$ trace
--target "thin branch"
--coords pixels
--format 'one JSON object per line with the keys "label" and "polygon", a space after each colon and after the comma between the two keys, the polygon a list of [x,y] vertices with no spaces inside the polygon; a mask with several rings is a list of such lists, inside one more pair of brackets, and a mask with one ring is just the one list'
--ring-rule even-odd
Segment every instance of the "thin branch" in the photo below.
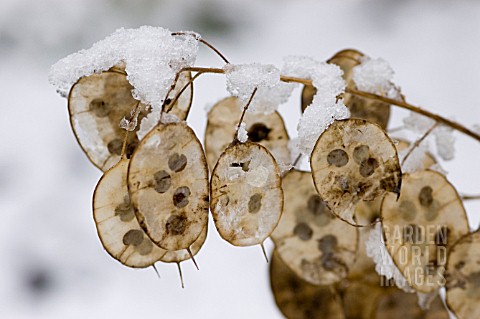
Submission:
{"label": "thin branch", "polygon": [[[228,64],[230,63],[226,57],[216,48],[211,44],[205,40],[201,38],[197,39],[217,54],[224,62]],[[189,33],[185,32],[174,32],[173,31],[172,36],[189,35]]]}
{"label": "thin branch", "polygon": [[417,148],[430,133],[437,127],[439,123],[437,122],[435,122],[417,141],[415,141],[414,145],[411,147],[403,159],[401,164],[402,166],[404,165],[406,161],[413,152],[415,148]]}
{"label": "thin branch", "polygon": [[170,104],[170,108],[164,112],[168,113],[171,110],[182,94],[189,86],[193,85],[194,80],[204,73],[205,72],[198,72],[196,75],[191,78],[187,84],[185,84],[183,88],[177,93],[175,97]]}
{"label": "thin branch", "polygon": [[253,91],[251,96],[247,103],[244,107],[239,121],[237,126],[234,139],[235,141],[238,140],[238,132],[242,122],[243,122],[244,117],[246,112],[254,97],[257,91],[257,89],[256,87]]}

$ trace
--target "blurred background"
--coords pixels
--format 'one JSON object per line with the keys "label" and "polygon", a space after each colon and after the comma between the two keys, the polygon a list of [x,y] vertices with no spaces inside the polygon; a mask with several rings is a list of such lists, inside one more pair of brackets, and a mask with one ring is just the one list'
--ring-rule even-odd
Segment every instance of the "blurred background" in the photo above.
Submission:
{"label": "blurred background", "polygon": [[[48,68],[60,58],[91,45],[121,27],[136,27],[147,24],[177,30],[195,30],[218,48],[234,63],[262,62],[281,66],[283,56],[293,54],[310,55],[324,61],[343,48],[356,48],[373,57],[381,57],[388,61],[396,72],[395,80],[409,101],[470,126],[480,122],[480,103],[478,96],[480,85],[480,1],[348,0],[327,1],[287,0],[197,1],[111,0],[1,0],[0,5],[0,142],[0,318],[130,318],[134,317],[179,318],[281,318],[270,291],[267,265],[259,247],[236,248],[221,240],[212,223],[206,243],[196,258],[201,270],[196,270],[191,262],[183,263],[185,289],[181,288],[176,265],[157,264],[162,279],[157,278],[152,269],[132,270],[121,265],[104,252],[96,233],[91,210],[92,192],[101,174],[84,156],[70,129],[66,102],[47,81]],[[448,177],[461,193],[480,193],[480,143],[456,133],[456,159],[440,163],[449,172]],[[194,105],[188,121],[202,140],[206,122],[205,108],[227,95],[224,78],[217,75],[205,75],[195,83]],[[296,137],[296,123],[300,114],[300,89],[296,89],[289,103],[281,106],[291,137]],[[221,66],[221,60],[202,46],[197,62],[200,66]],[[480,201],[466,203],[472,228],[477,228],[480,218]],[[399,126],[406,112],[394,110],[391,127]],[[268,241],[266,249],[271,252],[272,244]]]}

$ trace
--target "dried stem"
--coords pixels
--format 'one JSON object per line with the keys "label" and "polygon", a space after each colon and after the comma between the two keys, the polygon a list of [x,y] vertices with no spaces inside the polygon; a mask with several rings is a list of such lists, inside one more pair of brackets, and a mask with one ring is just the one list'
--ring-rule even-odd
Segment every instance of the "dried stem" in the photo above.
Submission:
{"label": "dried stem", "polygon": [[[201,38],[197,39],[217,54],[224,62],[228,64],[230,63],[226,57],[216,48],[211,44],[205,40]],[[185,32],[174,32],[173,31],[172,36],[189,35],[189,33]]]}
{"label": "dried stem", "polygon": [[[432,119],[438,122],[462,133],[480,142],[480,135],[467,128],[459,123],[453,121],[421,108],[402,101],[399,101],[378,95],[346,87],[345,92],[347,93],[382,102],[412,111],[412,112],[417,113]],[[182,70],[197,72],[209,73],[224,74],[225,70],[220,68],[198,67],[188,67]],[[312,80],[295,77],[285,76],[281,76],[280,80],[284,82],[290,82],[299,83],[305,85],[312,85]]]}
{"label": "dried stem", "polygon": [[253,91],[251,96],[246,105],[244,106],[240,119],[236,128],[235,134],[234,141],[237,141],[238,139],[238,132],[242,122],[243,122],[244,117],[246,112],[254,97],[257,91],[257,89],[256,87]]}
{"label": "dried stem", "polygon": [[164,112],[168,113],[171,110],[182,94],[189,86],[193,85],[193,83],[197,77],[198,78],[201,75],[205,73],[203,72],[198,72],[196,75],[191,78],[187,84],[185,84],[183,88],[177,93],[175,97],[170,104],[171,105],[169,109]]}
{"label": "dried stem", "polygon": [[417,148],[430,133],[437,127],[439,123],[437,122],[435,122],[417,141],[415,141],[414,145],[411,147],[403,159],[401,164],[402,166],[404,165],[406,161],[413,152],[415,148]]}

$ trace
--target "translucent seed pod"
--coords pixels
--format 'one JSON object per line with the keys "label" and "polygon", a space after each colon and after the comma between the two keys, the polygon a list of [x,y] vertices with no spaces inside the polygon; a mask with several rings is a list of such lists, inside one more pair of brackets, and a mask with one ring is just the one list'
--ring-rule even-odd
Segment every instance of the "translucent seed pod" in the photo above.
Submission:
{"label": "translucent seed pod", "polygon": [[197,254],[203,246],[205,242],[207,236],[208,230],[208,224],[202,231],[199,236],[194,242],[190,248],[191,255],[186,248],[184,249],[176,251],[167,251],[165,255],[162,256],[159,260],[160,262],[171,263],[179,263],[188,260],[192,258],[192,256],[196,256]]}
{"label": "translucent seed pod", "polygon": [[283,194],[279,168],[270,152],[264,147],[258,144],[249,142],[241,144],[237,142],[228,147],[220,157],[212,173],[211,182],[211,201],[210,206],[217,230],[223,239],[236,246],[247,246],[261,244],[271,233],[277,225],[283,209]]}
{"label": "translucent seed pod", "polygon": [[357,223],[354,219],[354,209],[356,204],[361,201],[371,201],[389,192],[400,193],[401,173],[397,152],[393,142],[388,136],[378,125],[359,119],[349,119],[334,122],[318,139],[311,155],[311,168],[316,189],[320,195],[332,210],[335,215],[350,223]]}
{"label": "translucent seed pod", "polygon": [[336,218],[331,212],[325,203],[316,192],[310,172],[305,172],[294,170],[286,174],[282,181],[282,186],[284,193],[284,209],[280,221],[271,236],[275,243],[277,254],[296,275],[314,285],[328,285],[336,283],[345,278],[354,262],[358,243],[358,235],[357,228],[349,225]]}
{"label": "translucent seed pod", "polygon": [[[380,299],[373,318],[378,319],[405,318],[440,319],[449,319],[450,317],[447,310],[439,296],[436,297],[431,304],[429,310],[422,310],[418,304],[418,299],[417,294],[407,293],[399,289],[395,289],[381,298]],[[474,318],[473,316],[468,318]]]}
{"label": "translucent seed pod", "polygon": [[[221,154],[228,146],[231,142],[235,134],[236,126],[241,115],[243,104],[240,100],[234,97],[228,97],[218,102],[208,113],[208,119],[205,134],[205,147],[208,164],[212,170]],[[261,144],[267,148],[273,155],[279,164],[289,164],[290,160],[290,153],[287,146],[289,138],[282,118],[277,111],[267,115],[261,114],[255,114],[247,112],[244,117],[244,121],[248,135],[249,141]]]}
{"label": "translucent seed pod", "polygon": [[448,257],[447,271],[446,298],[446,302],[449,309],[455,314],[456,318],[461,319],[480,318],[480,312],[479,304],[480,298],[480,232],[478,231],[467,235],[462,238],[452,247]]}
{"label": "translucent seed pod", "polygon": [[108,253],[124,265],[135,268],[141,268],[151,266],[158,260],[165,255],[167,251],[156,246],[144,232],[141,228],[135,216],[130,200],[127,187],[127,173],[129,160],[124,159],[105,173],[98,183],[93,196],[93,214],[99,238],[103,246]]}
{"label": "translucent seed pod", "polygon": [[393,288],[381,286],[380,277],[378,277],[378,281],[373,284],[365,283],[361,281],[349,281],[341,292],[344,312],[347,319],[370,319],[375,318],[375,314],[380,300],[386,295],[388,295]]}
{"label": "translucent seed pod", "polygon": [[284,316],[289,319],[322,319],[326,318],[331,319],[343,319],[345,318],[339,296],[333,286],[314,286],[302,280],[293,273],[284,263],[275,251],[271,257],[270,270],[270,282],[272,291],[276,304]]}
{"label": "translucent seed pod", "polygon": [[131,159],[128,172],[128,187],[135,212],[141,226],[156,245],[168,250],[173,251],[189,248],[198,237],[208,221],[209,188],[208,177],[208,170],[204,153],[201,145],[191,128],[184,123],[159,124],[143,138],[138,146]]}
{"label": "translucent seed pod", "polygon": [[447,253],[454,242],[469,231],[469,227],[464,207],[460,198],[454,187],[438,172],[426,170],[410,174],[405,174],[403,178],[402,192],[399,198],[392,194],[387,194],[384,198],[381,209],[383,235],[386,247],[394,262],[410,286],[420,292],[427,293],[437,290],[445,284],[444,274],[446,265]]}
{"label": "translucent seed pod", "polygon": [[[105,172],[119,161],[122,153],[122,149],[126,131],[120,127],[120,122],[125,118],[129,119],[133,114],[138,104],[138,118],[135,122],[139,121],[149,113],[143,104],[139,104],[132,96],[131,92],[133,88],[127,80],[125,73],[116,68],[99,74],[94,74],[80,79],[73,85],[68,98],[68,106],[71,125],[78,142],[87,156],[93,164]],[[133,133],[128,135],[125,152],[128,159],[138,144],[138,137]],[[138,130],[138,124],[134,131]]]}
{"label": "translucent seed pod", "polygon": [[[384,129],[387,127],[390,115],[390,106],[382,102],[376,101],[353,95],[349,93],[345,93],[344,98],[344,103],[349,109],[351,113],[351,118],[355,118],[364,119],[375,123],[379,125]],[[353,75],[352,69],[356,66],[360,64],[365,57],[363,53],[353,49],[347,49],[338,52],[326,62],[338,65],[344,72],[343,77],[348,87],[355,88],[355,85],[352,79]],[[312,86],[305,86],[302,93],[302,113],[307,106],[311,104],[313,97],[316,93],[316,89]]]}

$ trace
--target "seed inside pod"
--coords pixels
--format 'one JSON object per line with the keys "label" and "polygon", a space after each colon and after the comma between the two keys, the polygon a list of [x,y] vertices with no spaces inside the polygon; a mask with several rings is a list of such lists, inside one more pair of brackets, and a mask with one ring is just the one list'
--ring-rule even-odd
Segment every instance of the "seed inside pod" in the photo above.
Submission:
{"label": "seed inside pod", "polygon": [[[94,74],[82,78],[72,87],[68,99],[68,103],[71,125],[78,142],[92,163],[103,171],[107,170],[119,161],[126,131],[120,128],[119,124],[124,117],[129,118],[138,103],[132,96],[131,92],[133,88],[127,80],[125,71],[107,71],[99,74]],[[132,133],[128,135],[126,154],[129,158],[138,142],[136,134]],[[149,113],[141,103],[138,119],[139,121]]]}
{"label": "seed inside pod", "polygon": [[154,245],[141,228],[135,216],[131,205],[127,187],[127,178],[128,160],[122,160],[115,166],[105,173],[97,185],[93,198],[93,212],[98,234],[103,246],[108,253],[123,264],[130,267],[139,268],[147,267],[152,265],[166,253],[166,251]]}
{"label": "seed inside pod", "polygon": [[[181,250],[173,251],[167,251],[165,255],[160,258],[159,261],[167,263],[178,263],[187,260],[191,259],[191,256],[186,248]],[[193,243],[190,247],[190,250],[193,256],[197,254],[203,245],[207,237],[208,225],[201,231],[199,236]]]}
{"label": "seed inside pod", "polygon": [[[209,111],[208,116],[207,127],[205,133],[205,147],[207,159],[210,168],[213,169],[219,157],[232,140],[235,134],[236,126],[241,115],[241,111],[244,105],[241,101],[234,97],[229,97],[220,101]],[[249,141],[259,143],[268,149],[279,163],[286,164],[290,163],[290,154],[287,146],[289,138],[282,118],[278,112],[275,112],[267,115],[261,114],[254,114],[247,112],[244,117],[244,121],[248,135]]]}
{"label": "seed inside pod", "polygon": [[467,235],[460,239],[452,248],[448,257],[446,293],[446,302],[448,307],[455,315],[458,319],[479,318],[480,314],[480,308],[478,307],[480,300],[480,232],[476,231]]}
{"label": "seed inside pod", "polygon": [[290,270],[284,263],[274,250],[270,264],[270,280],[272,292],[274,296],[276,304],[285,317],[291,319],[314,319],[318,318],[341,319],[345,318],[339,296],[333,286],[317,286],[307,283]]}
{"label": "seed inside pod", "polygon": [[466,213],[461,200],[453,186],[438,172],[426,170],[404,175],[402,185],[402,192],[399,198],[392,194],[387,194],[384,198],[381,209],[382,224],[386,247],[397,267],[404,276],[410,286],[421,292],[428,293],[436,290],[445,284],[444,276],[447,253],[455,241],[463,235],[468,233],[469,229]]}
{"label": "seed inside pod", "polygon": [[171,251],[186,249],[194,242],[207,223],[209,196],[208,169],[202,147],[192,130],[185,123],[172,123],[168,124],[161,124],[154,128],[140,143],[132,157],[129,167],[128,178],[128,186],[135,212],[141,226],[156,245]]}
{"label": "seed inside pod", "polygon": [[211,202],[210,206],[216,227],[222,238],[236,246],[247,246],[261,244],[271,233],[276,226],[282,212],[283,204],[283,193],[281,187],[280,171],[273,157],[267,149],[259,144],[247,142],[248,143],[235,143],[228,147],[219,159],[212,174],[211,183]]}
{"label": "seed inside pod", "polygon": [[[349,93],[344,93],[344,103],[349,109],[351,114],[351,118],[355,118],[364,119],[379,125],[384,129],[387,127],[390,115],[390,106],[387,104],[373,100],[353,95]],[[353,49],[341,50],[326,62],[338,65],[344,72],[343,77],[347,84],[347,87],[355,88],[355,85],[352,79],[353,74],[352,69],[361,63],[363,58],[365,57],[363,53]],[[316,89],[312,86],[306,85],[302,92],[302,113],[307,106],[311,104],[313,97],[316,93]]]}
{"label": "seed inside pod", "polygon": [[319,194],[332,209],[334,214],[351,223],[355,223],[353,214],[355,205],[362,201],[371,201],[381,197],[385,192],[392,192],[399,193],[401,180],[400,166],[396,149],[392,141],[378,125],[357,119],[335,121],[318,139],[311,156],[311,166],[315,186]]}
{"label": "seed inside pod", "polygon": [[310,172],[292,170],[285,175],[282,181],[282,187],[284,191],[285,204],[281,219],[271,236],[276,246],[277,254],[296,275],[312,284],[319,285],[328,285],[338,282],[346,277],[350,266],[352,266],[356,255],[358,237],[357,228],[349,225],[336,218],[326,206],[316,192]]}

